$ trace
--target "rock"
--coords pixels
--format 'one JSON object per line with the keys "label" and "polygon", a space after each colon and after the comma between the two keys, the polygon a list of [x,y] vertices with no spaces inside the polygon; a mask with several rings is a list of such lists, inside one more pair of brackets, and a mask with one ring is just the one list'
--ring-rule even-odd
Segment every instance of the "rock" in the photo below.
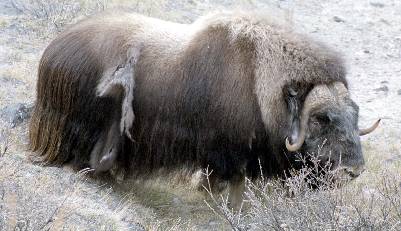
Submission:
{"label": "rock", "polygon": [[334,21],[340,23],[344,23],[345,21],[345,20],[337,16],[334,16],[333,19]]}
{"label": "rock", "polygon": [[216,220],[210,220],[208,224],[210,226],[218,226],[220,223]]}
{"label": "rock", "polygon": [[366,198],[370,198],[378,196],[378,193],[376,189],[370,188],[364,188],[362,191],[363,196]]}
{"label": "rock", "polygon": [[13,229],[16,231],[26,231],[30,229],[28,229],[29,225],[29,220],[19,220],[16,224],[15,228]]}
{"label": "rock", "polygon": [[33,105],[30,105],[22,103],[18,103],[11,105],[7,106],[1,110],[0,111],[0,118],[1,118],[5,121],[11,124],[12,129],[13,128],[25,121],[26,119],[30,118],[33,107]]}
{"label": "rock", "polygon": [[391,26],[391,23],[384,19],[380,19],[380,23],[381,22],[384,24],[389,26],[390,24]]}
{"label": "rock", "polygon": [[374,7],[380,8],[384,8],[386,6],[382,3],[376,2],[371,2],[370,5]]}
{"label": "rock", "polygon": [[388,92],[389,90],[390,89],[386,86],[384,86],[374,89],[375,91],[380,92],[378,91]]}
{"label": "rock", "polygon": [[14,85],[12,86],[16,86],[24,84],[24,82],[20,80],[10,77],[1,77],[0,79],[0,83],[9,84]]}
{"label": "rock", "polygon": [[172,203],[176,206],[182,206],[183,204],[181,200],[177,197],[174,197],[172,201]]}
{"label": "rock", "polygon": [[397,92],[398,95],[401,95],[401,90],[400,88]]}
{"label": "rock", "polygon": [[395,162],[401,161],[401,154],[397,155],[395,155],[383,161],[387,164],[391,164]]}
{"label": "rock", "polygon": [[127,230],[138,231],[144,231],[146,230],[144,226],[143,225],[139,223],[134,223],[136,224],[129,224],[127,228],[129,229]]}

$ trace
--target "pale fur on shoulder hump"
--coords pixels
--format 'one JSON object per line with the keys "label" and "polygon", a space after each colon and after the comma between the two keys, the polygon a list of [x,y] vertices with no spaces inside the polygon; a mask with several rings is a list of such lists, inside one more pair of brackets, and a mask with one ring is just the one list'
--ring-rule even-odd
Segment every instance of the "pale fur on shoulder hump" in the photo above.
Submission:
{"label": "pale fur on shoulder hump", "polygon": [[232,42],[238,40],[245,40],[254,46],[254,61],[255,91],[261,111],[263,120],[267,128],[278,137],[285,136],[279,132],[286,130],[279,124],[285,124],[276,120],[276,118],[285,118],[286,110],[286,105],[283,97],[282,92],[284,86],[297,83],[307,86],[338,81],[342,82],[347,86],[345,65],[341,55],[325,45],[311,38],[296,31],[293,24],[290,24],[281,16],[267,14],[259,11],[221,11],[200,18],[193,24],[200,28],[211,27],[228,30],[230,37],[228,42]]}

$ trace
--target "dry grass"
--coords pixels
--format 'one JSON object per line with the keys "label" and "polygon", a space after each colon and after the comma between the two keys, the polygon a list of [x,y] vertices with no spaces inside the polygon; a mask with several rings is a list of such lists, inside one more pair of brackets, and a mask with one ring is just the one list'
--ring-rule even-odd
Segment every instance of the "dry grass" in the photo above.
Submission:
{"label": "dry grass", "polygon": [[[237,212],[229,208],[226,197],[222,197],[218,200],[210,193],[214,203],[211,207],[218,215],[227,220],[233,230],[401,230],[401,175],[399,171],[381,170],[379,174],[375,174],[371,184],[365,184],[350,182],[332,185],[333,179],[338,178],[338,172],[323,168],[325,174],[316,176],[317,159],[313,159],[314,167],[305,167],[299,171],[293,172],[284,180],[262,180],[256,183],[248,181],[244,198],[243,209]],[[314,189],[314,182],[319,182],[319,186]]]}
{"label": "dry grass", "polygon": [[8,150],[9,146],[9,132],[10,132],[8,128],[3,128],[0,132],[0,157],[4,156]]}
{"label": "dry grass", "polygon": [[61,32],[64,27],[68,24],[75,22],[84,16],[88,16],[97,12],[105,10],[107,7],[107,0],[98,0],[94,1],[84,0],[56,0],[52,1],[48,0],[9,0],[14,9],[23,14],[25,18],[24,17],[23,27],[34,29],[36,33],[45,38],[55,36],[53,35]]}

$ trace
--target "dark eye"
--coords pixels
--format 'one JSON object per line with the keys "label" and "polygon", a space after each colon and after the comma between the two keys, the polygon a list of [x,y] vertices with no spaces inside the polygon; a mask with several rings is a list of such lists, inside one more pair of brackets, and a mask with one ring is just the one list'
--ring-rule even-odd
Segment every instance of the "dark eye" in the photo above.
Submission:
{"label": "dark eye", "polygon": [[328,124],[332,121],[331,120],[327,115],[323,114],[320,114],[315,116],[317,122],[319,122],[321,124]]}

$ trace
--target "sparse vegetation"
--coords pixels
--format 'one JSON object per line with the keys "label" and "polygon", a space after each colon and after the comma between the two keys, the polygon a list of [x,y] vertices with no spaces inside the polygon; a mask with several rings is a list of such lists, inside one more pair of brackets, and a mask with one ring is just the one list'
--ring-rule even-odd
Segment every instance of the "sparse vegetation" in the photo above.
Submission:
{"label": "sparse vegetation", "polygon": [[[215,204],[210,206],[217,214],[227,220],[234,230],[401,230],[401,175],[393,172],[383,171],[375,177],[376,184],[372,187],[365,185],[356,185],[351,182],[343,186],[339,184],[333,185],[332,180],[339,177],[339,172],[323,168],[325,174],[316,176],[317,159],[313,158],[313,167],[305,167],[299,171],[290,173],[289,178],[282,180],[262,180],[256,183],[247,181],[247,188],[244,198],[243,210],[237,211],[230,209],[226,198],[222,197],[218,201],[213,194],[209,194]],[[311,187],[311,181],[320,183],[317,188]]]}
{"label": "sparse vegetation", "polygon": [[2,129],[0,132],[0,157],[4,156],[8,150],[9,146],[9,129],[5,128],[7,129]]}
{"label": "sparse vegetation", "polygon": [[27,1],[23,0],[10,0],[11,5],[19,12],[26,16],[28,21],[37,23],[39,26],[34,28],[39,29],[43,29],[51,35],[60,32],[65,25],[76,21],[83,16],[88,16],[97,12],[105,10],[107,6],[107,0],[98,0],[94,1],[82,0],[31,0]]}

